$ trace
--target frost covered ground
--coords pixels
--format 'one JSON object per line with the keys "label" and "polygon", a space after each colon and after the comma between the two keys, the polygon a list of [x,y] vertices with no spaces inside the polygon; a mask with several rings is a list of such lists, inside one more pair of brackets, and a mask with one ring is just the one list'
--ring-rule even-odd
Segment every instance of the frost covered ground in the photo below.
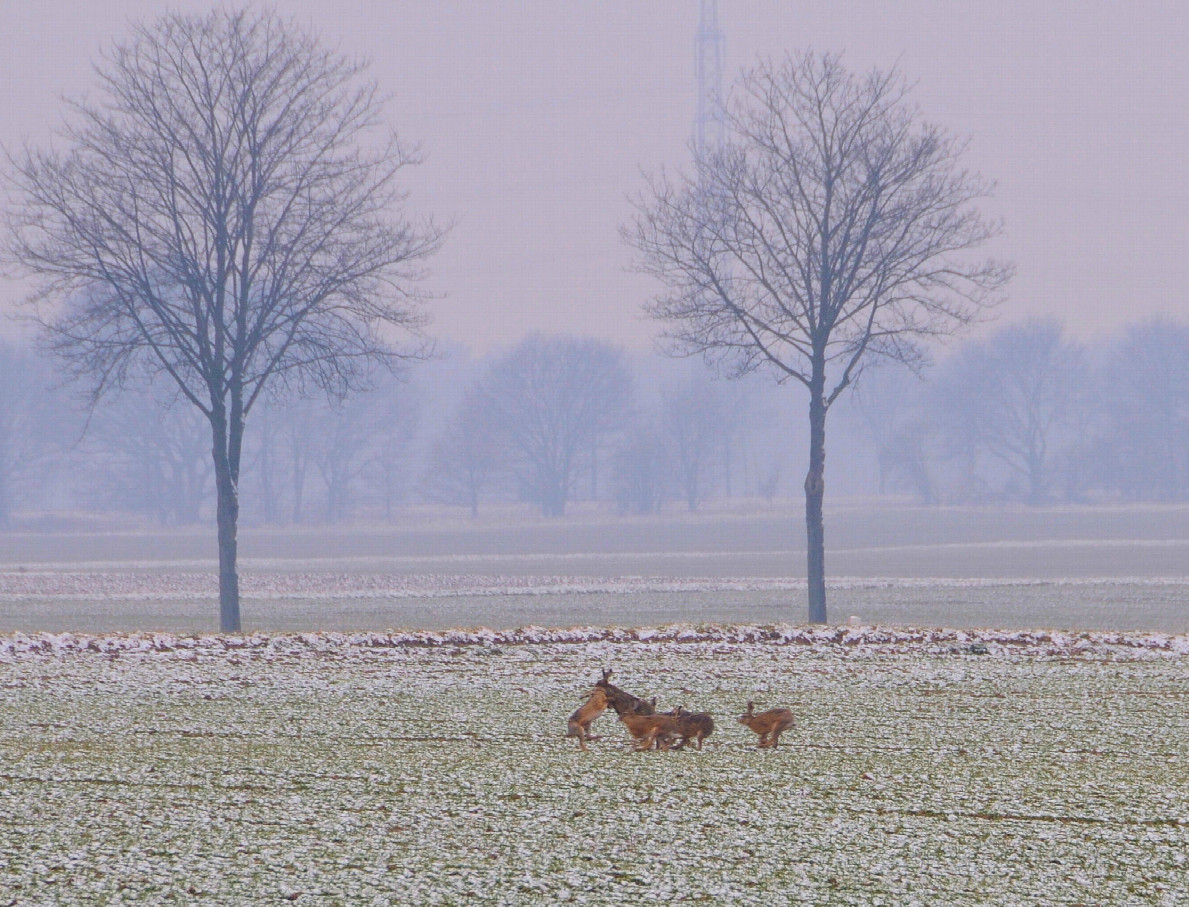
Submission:
{"label": "frost covered ground", "polygon": [[[0,904],[201,903],[619,904],[662,901],[732,904],[1185,904],[1189,862],[1189,636],[1160,634],[957,631],[684,625],[651,630],[601,629],[221,636],[26,634],[0,635]],[[713,712],[719,725],[703,751],[632,753],[613,718],[600,718],[589,753],[563,738],[566,717],[605,666],[631,692]],[[755,750],[754,735],[733,721],[748,701],[792,707],[799,721],[776,750]]]}

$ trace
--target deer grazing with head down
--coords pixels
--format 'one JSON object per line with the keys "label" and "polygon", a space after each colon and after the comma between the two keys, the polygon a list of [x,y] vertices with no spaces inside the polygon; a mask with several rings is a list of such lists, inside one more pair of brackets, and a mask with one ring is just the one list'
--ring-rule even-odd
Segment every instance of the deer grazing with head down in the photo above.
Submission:
{"label": "deer grazing with head down", "polygon": [[780,734],[794,725],[794,714],[787,708],[775,708],[758,714],[754,713],[754,703],[749,701],[747,711],[738,718],[739,723],[743,724],[759,735],[758,748],[774,747],[778,745]]}

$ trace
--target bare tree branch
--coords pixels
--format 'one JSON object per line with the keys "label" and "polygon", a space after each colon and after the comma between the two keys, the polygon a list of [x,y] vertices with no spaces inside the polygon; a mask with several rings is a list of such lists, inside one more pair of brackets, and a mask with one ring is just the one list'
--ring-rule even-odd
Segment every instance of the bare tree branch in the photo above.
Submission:
{"label": "bare tree branch", "polygon": [[200,16],[172,15],[134,29],[130,39],[105,52],[97,68],[101,100],[71,104],[73,118],[63,132],[66,150],[28,150],[12,163],[21,200],[10,212],[10,258],[43,281],[34,301],[48,343],[77,378],[89,381],[94,395],[166,374],[210,422],[220,504],[220,549],[233,563],[238,481],[245,419],[265,390],[303,392],[316,387],[337,398],[367,384],[374,368],[425,355],[425,344],[394,346],[392,328],[418,339],[425,322],[417,283],[424,275],[422,262],[441,245],[442,229],[404,214],[399,178],[417,156],[383,131],[379,95],[360,64],[320,47],[314,38],[273,13],[219,11]]}
{"label": "bare tree branch", "polygon": [[827,410],[861,375],[865,360],[873,356],[916,365],[923,355],[919,339],[952,334],[998,300],[1011,273],[1007,265],[972,255],[1000,232],[1000,224],[982,219],[975,205],[993,186],[958,165],[964,144],[923,120],[908,102],[909,87],[897,71],[852,75],[836,56],[807,53],[760,64],[741,78],[725,111],[726,141],[696,158],[692,174],[651,178],[623,235],[639,252],[639,267],[665,287],[646,309],[664,324],[667,349],[677,355],[701,354],[731,377],[766,368],[781,382],[795,380],[810,392],[811,447],[807,494],[807,524],[810,534],[810,620],[825,621],[820,509],[824,478],[824,426]]}

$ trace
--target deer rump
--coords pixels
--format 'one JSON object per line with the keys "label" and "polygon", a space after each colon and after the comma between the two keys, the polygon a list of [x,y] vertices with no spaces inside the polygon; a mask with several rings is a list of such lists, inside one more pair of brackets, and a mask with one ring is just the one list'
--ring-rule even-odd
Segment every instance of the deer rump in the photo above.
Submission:
{"label": "deer rump", "polygon": [[619,720],[625,725],[632,739],[633,749],[646,750],[655,748],[667,750],[671,747],[674,737],[678,736],[675,717],[665,715],[641,715],[626,713],[619,716]]}
{"label": "deer rump", "polygon": [[707,713],[693,713],[685,711],[683,707],[678,706],[672,714],[674,718],[676,735],[680,738],[673,748],[679,749],[693,741],[697,749],[702,750],[702,741],[713,733],[715,726],[712,716]]}

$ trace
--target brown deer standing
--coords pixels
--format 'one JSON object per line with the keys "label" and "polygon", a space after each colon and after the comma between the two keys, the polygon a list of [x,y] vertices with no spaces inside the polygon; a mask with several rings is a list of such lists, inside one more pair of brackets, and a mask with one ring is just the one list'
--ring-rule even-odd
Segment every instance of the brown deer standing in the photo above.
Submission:
{"label": "brown deer standing", "polygon": [[788,708],[776,708],[758,714],[754,714],[754,703],[749,701],[746,713],[738,718],[739,723],[745,725],[759,735],[758,748],[776,747],[782,732],[794,725],[794,715]]}
{"label": "brown deer standing", "polygon": [[586,702],[569,717],[566,737],[577,737],[581,750],[587,750],[586,741],[596,739],[590,733],[590,725],[605,712],[608,706],[608,700],[604,690],[596,687],[592,692]]}

